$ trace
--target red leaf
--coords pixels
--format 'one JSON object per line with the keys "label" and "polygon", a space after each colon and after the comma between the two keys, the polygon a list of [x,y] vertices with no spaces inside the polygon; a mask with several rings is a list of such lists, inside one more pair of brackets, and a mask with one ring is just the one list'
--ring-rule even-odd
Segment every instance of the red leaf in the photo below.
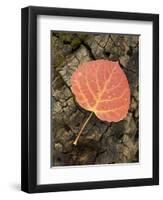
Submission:
{"label": "red leaf", "polygon": [[126,76],[121,68],[118,63],[119,62],[114,62],[106,60],[95,60],[97,61],[92,61],[79,65],[78,69],[74,72],[71,78],[71,89],[74,94],[79,105],[85,109],[95,113],[98,118],[104,121],[112,122],[116,122],[121,120],[125,118],[128,112],[130,100],[130,90],[128,82]]}

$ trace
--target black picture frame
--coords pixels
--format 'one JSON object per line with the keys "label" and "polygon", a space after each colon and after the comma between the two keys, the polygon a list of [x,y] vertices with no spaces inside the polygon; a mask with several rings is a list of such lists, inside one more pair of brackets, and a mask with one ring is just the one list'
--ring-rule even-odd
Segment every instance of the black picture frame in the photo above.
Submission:
{"label": "black picture frame", "polygon": [[[94,10],[71,9],[61,8],[39,7],[30,6],[22,9],[21,16],[22,19],[21,24],[21,68],[22,66],[21,75],[22,79],[21,84],[21,96],[22,100],[21,109],[21,190],[30,193],[62,191],[72,190],[95,189],[106,188],[125,187],[136,186],[159,185],[159,14],[132,13]],[[153,24],[153,178],[145,178],[125,180],[101,181],[92,182],[70,183],[56,184],[38,185],[37,182],[37,15],[47,15],[79,17],[95,18],[116,19],[146,21],[151,21]]]}

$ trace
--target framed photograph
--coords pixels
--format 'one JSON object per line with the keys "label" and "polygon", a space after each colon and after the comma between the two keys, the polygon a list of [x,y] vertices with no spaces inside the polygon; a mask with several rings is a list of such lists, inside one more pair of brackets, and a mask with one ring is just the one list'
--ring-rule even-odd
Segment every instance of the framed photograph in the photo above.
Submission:
{"label": "framed photograph", "polygon": [[154,185],[159,185],[159,14],[152,14],[120,12],[40,7],[30,6],[22,9],[22,158],[22,190],[29,193],[59,191],[106,188]]}

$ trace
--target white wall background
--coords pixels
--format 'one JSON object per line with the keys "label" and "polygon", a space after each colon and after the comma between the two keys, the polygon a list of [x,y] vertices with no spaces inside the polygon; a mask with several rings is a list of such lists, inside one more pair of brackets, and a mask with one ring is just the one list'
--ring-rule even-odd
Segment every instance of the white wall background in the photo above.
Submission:
{"label": "white wall background", "polygon": [[[1,137],[0,142],[0,199],[30,199],[41,200],[45,198],[49,200],[53,199],[57,200],[92,199],[94,200],[99,199],[115,199],[136,200],[144,198],[148,198],[148,200],[157,199],[159,200],[163,194],[163,176],[160,171],[160,186],[148,187],[127,188],[111,189],[93,190],[69,192],[49,193],[29,195],[20,191],[20,118],[21,120],[20,111],[20,98],[21,96],[20,91],[21,87],[20,56],[20,46],[21,42],[20,27],[20,8],[30,5],[45,6],[59,7],[76,8],[95,9],[119,11],[144,12],[151,13],[160,13],[160,37],[163,33],[163,28],[162,24],[163,16],[163,12],[161,4],[162,0],[133,0],[135,1],[127,0],[91,0],[87,1],[73,0],[30,0],[26,1],[16,0],[2,0],[0,7],[0,74],[0,133]],[[163,88],[163,71],[161,67],[163,60],[161,60],[162,49],[160,44],[160,76],[162,80],[160,82],[160,88]],[[163,113],[160,112],[160,141],[163,139],[161,133],[163,130]],[[163,165],[163,157],[160,155],[160,170]],[[163,154],[163,143],[160,142],[160,153]],[[163,91],[160,95],[160,102],[163,102]],[[160,106],[160,111],[163,109],[163,103]],[[162,43],[162,38],[160,38],[160,43]]]}

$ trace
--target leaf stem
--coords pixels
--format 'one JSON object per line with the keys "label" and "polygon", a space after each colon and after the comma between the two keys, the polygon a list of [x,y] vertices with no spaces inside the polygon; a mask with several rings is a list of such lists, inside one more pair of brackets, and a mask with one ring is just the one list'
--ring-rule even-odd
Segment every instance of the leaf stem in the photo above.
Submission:
{"label": "leaf stem", "polygon": [[91,112],[89,116],[84,123],[79,132],[76,138],[73,143],[75,146],[76,146],[80,136],[82,133],[85,127],[92,116],[93,114],[93,112]]}

